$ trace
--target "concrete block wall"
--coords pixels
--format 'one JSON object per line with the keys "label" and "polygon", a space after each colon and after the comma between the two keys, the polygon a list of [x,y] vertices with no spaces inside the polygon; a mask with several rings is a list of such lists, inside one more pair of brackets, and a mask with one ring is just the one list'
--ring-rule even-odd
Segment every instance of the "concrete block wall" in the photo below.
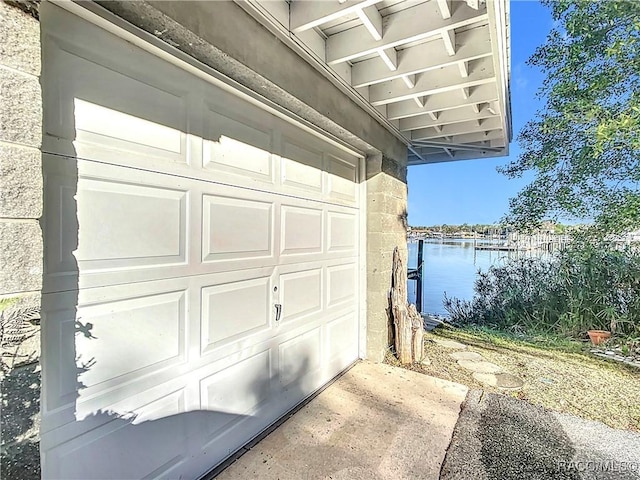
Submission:
{"label": "concrete block wall", "polygon": [[407,203],[406,164],[379,155],[367,158],[367,323],[367,356],[370,360],[379,362],[383,360],[389,345],[393,343],[393,328],[390,310],[390,295],[394,249],[397,245],[406,263],[407,253]]}
{"label": "concrete block wall", "polygon": [[39,81],[41,60],[40,25],[32,13],[26,13],[32,6],[18,2],[10,4],[0,1],[0,168],[0,339],[1,349],[0,368],[2,400],[1,420],[2,424],[0,474],[3,479],[40,479],[39,444],[40,369],[40,332],[39,317],[43,251],[41,228],[39,222],[42,212],[42,172],[41,165],[42,109],[41,90]]}

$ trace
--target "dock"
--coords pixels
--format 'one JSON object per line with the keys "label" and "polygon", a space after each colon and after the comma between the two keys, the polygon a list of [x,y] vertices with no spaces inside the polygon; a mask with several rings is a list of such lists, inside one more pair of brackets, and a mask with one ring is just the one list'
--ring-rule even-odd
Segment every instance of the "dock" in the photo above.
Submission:
{"label": "dock", "polygon": [[486,244],[477,244],[475,247],[476,250],[485,250],[500,251],[521,252],[534,250],[534,247],[529,247],[514,245],[508,245]]}
{"label": "dock", "polygon": [[567,235],[543,234],[535,234],[531,235],[521,234],[517,232],[510,232],[504,239],[498,242],[479,242],[474,238],[474,248],[477,250],[485,250],[509,252],[520,252],[541,251],[552,252],[565,249],[570,240]]}

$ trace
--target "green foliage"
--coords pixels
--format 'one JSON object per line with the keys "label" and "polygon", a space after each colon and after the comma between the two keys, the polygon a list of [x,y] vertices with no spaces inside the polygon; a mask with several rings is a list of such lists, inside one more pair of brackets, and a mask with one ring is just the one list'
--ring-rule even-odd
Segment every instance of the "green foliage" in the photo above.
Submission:
{"label": "green foliage", "polygon": [[17,297],[12,297],[8,298],[4,298],[0,299],[0,313],[14,304],[17,303],[18,299]]}
{"label": "green foliage", "polygon": [[460,324],[484,326],[517,334],[549,334],[581,338],[589,328],[610,330],[622,336],[640,336],[640,251],[629,248],[618,250],[603,242],[596,245],[578,241],[568,249],[549,260],[537,258],[523,258],[514,260],[503,266],[493,266],[486,272],[479,272],[475,285],[475,294],[472,301],[462,301],[445,297],[444,304],[453,321]]}
{"label": "green foliage", "polygon": [[640,227],[640,109],[640,2],[633,0],[596,1],[592,0],[544,0],[544,4],[551,8],[556,27],[552,29],[545,44],[538,48],[528,63],[541,69],[547,76],[538,95],[546,100],[546,106],[521,130],[518,140],[523,150],[518,159],[500,170],[511,178],[521,177],[527,171],[535,172],[535,179],[512,200],[507,221],[521,229],[535,228],[546,217],[591,218],[595,225],[591,233],[603,238],[606,234],[632,230]]}

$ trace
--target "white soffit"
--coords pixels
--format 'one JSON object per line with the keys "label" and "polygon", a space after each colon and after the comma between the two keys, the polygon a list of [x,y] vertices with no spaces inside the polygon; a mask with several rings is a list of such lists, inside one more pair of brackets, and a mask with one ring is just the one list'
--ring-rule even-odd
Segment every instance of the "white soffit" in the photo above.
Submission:
{"label": "white soffit", "polygon": [[284,33],[306,48],[313,59],[334,72],[336,79],[370,104],[387,119],[386,127],[400,133],[410,147],[409,164],[429,163],[507,155],[511,132],[509,88],[510,59],[509,46],[509,0],[291,0],[237,0],[246,9],[260,10],[262,21],[276,21]]}

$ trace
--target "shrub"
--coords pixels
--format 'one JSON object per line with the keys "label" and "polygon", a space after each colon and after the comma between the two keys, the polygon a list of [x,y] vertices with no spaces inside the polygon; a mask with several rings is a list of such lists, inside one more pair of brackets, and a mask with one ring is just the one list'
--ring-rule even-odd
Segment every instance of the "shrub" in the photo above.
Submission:
{"label": "shrub", "polygon": [[578,337],[593,328],[610,330],[624,336],[640,336],[640,252],[632,247],[619,248],[603,242],[595,244],[577,240],[567,249],[554,255],[551,259],[531,258],[514,259],[504,266],[494,266],[485,272],[479,272],[475,284],[475,293],[471,302],[445,296],[444,303],[453,323],[485,326],[511,332],[550,333]]}

